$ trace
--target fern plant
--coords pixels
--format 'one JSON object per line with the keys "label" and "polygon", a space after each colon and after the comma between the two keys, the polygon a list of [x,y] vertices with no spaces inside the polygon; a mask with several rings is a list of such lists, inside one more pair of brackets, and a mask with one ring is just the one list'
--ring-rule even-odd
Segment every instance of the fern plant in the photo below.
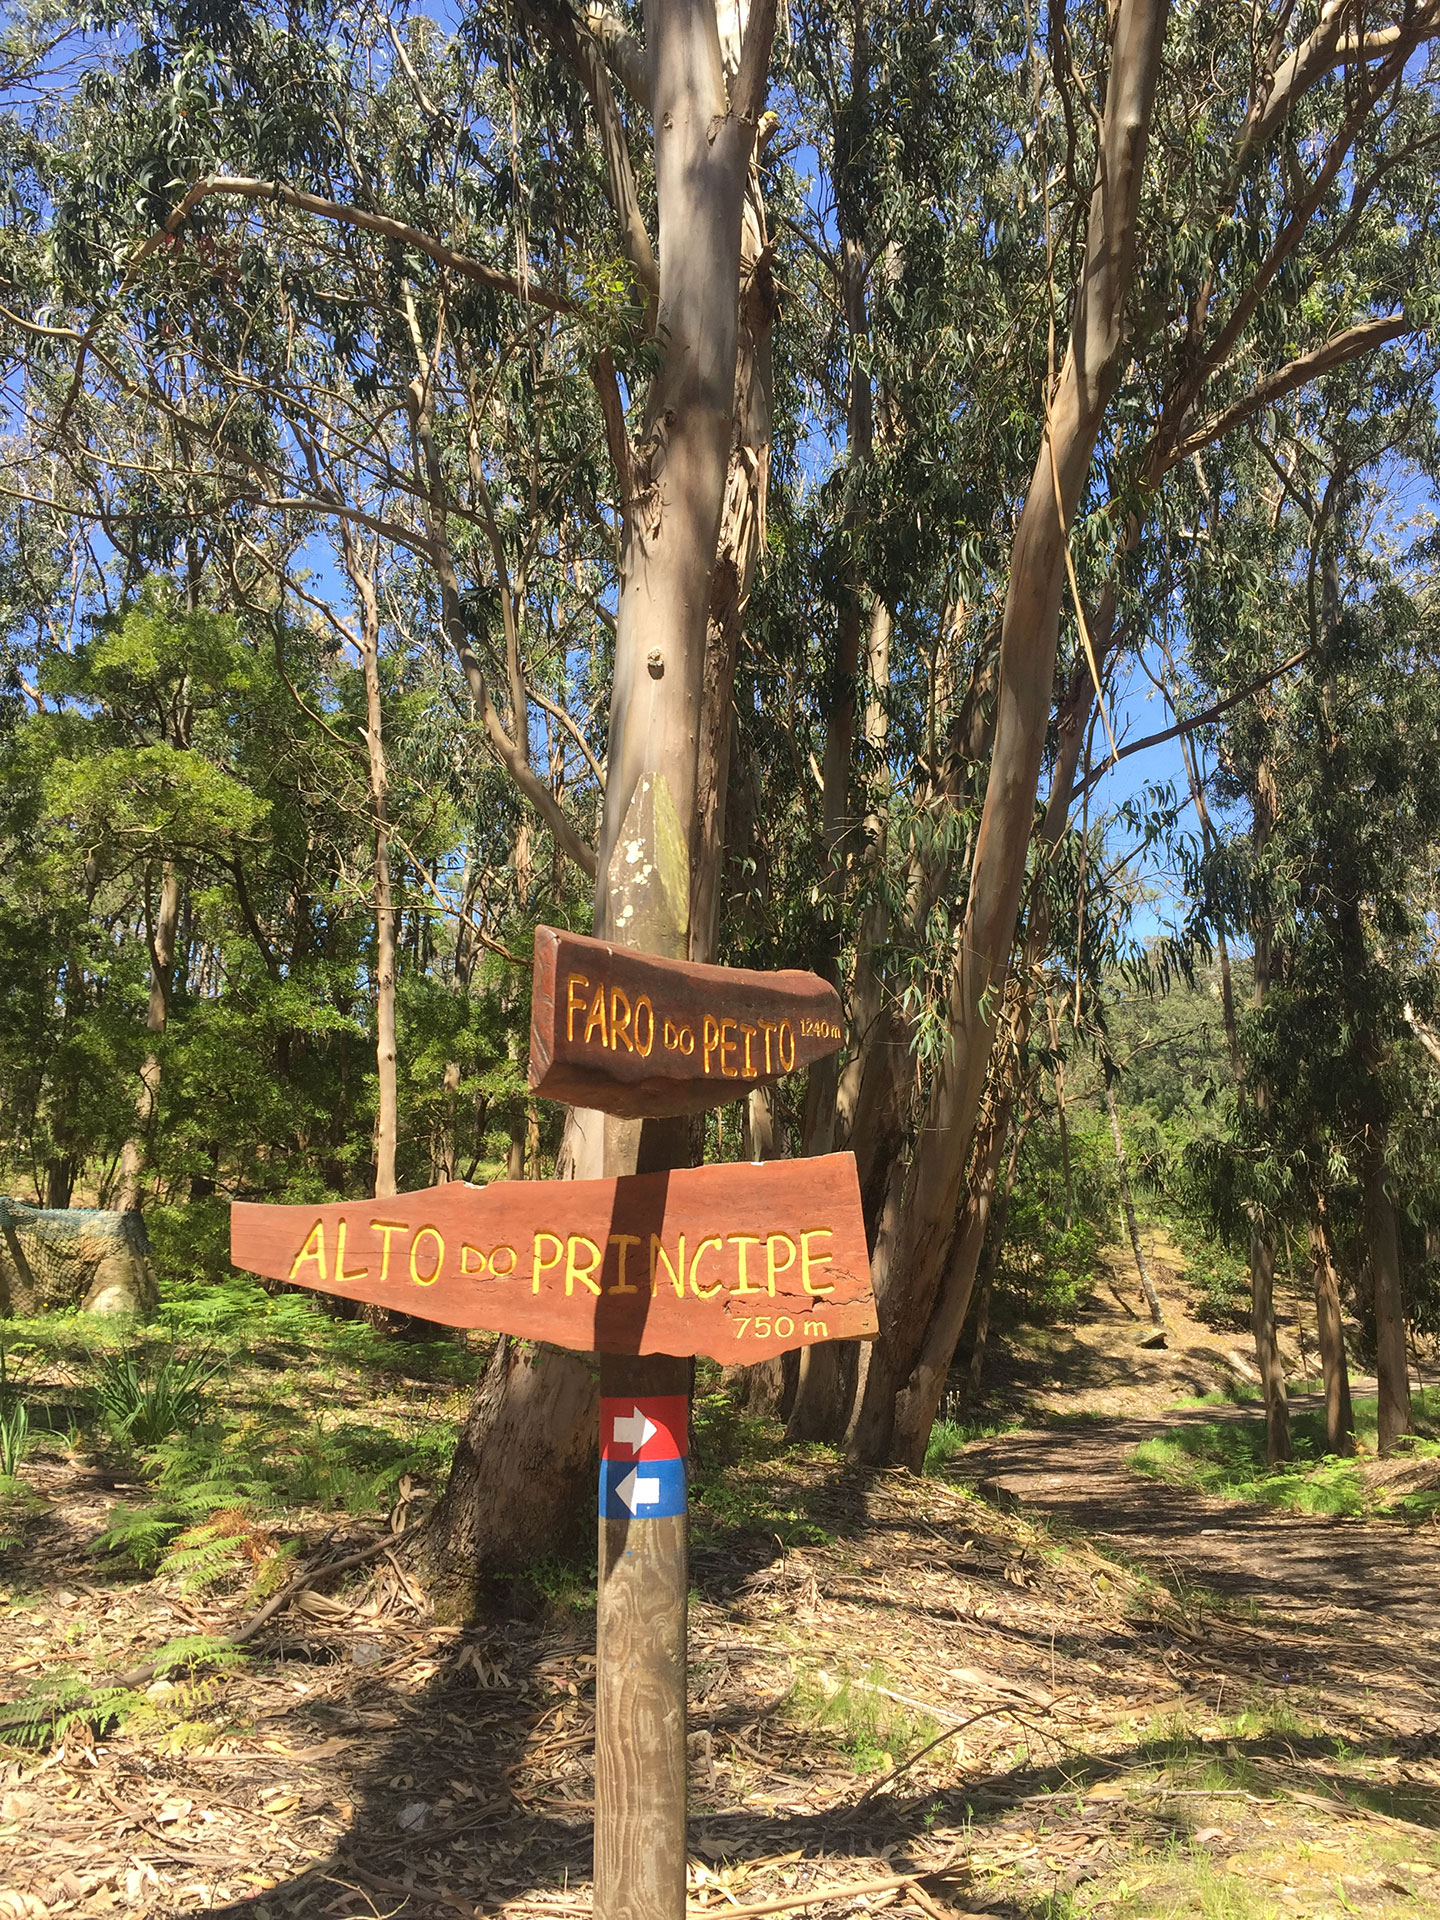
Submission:
{"label": "fern plant", "polygon": [[19,1391],[20,1377],[17,1373],[9,1344],[0,1337],[0,1478],[14,1478],[29,1444],[30,1434],[29,1410]]}
{"label": "fern plant", "polygon": [[215,1510],[209,1519],[188,1527],[175,1536],[158,1564],[161,1575],[178,1578],[183,1592],[202,1590],[235,1573],[246,1561],[255,1570],[271,1558],[274,1550],[270,1536],[256,1525],[244,1505],[233,1505]]}
{"label": "fern plant", "polygon": [[0,1739],[17,1746],[42,1747],[63,1739],[70,1729],[84,1724],[101,1733],[145,1704],[143,1692],[112,1684],[92,1685],[71,1669],[39,1675],[22,1694],[0,1709]]}
{"label": "fern plant", "polygon": [[[64,1739],[71,1729],[84,1725],[98,1736],[134,1715],[153,1710],[143,1691],[110,1680],[88,1681],[71,1668],[38,1676],[24,1693],[0,1707],[0,1740],[17,1746],[44,1747]],[[202,1666],[221,1671],[234,1668],[244,1660],[244,1652],[227,1638],[210,1635],[186,1635],[173,1640],[161,1649],[152,1665],[156,1676],[180,1673],[192,1675]]]}
{"label": "fern plant", "polygon": [[149,1573],[159,1568],[178,1538],[191,1529],[204,1525],[218,1509],[233,1508],[238,1497],[235,1481],[222,1477],[185,1486],[164,1486],[154,1499],[133,1507],[118,1503],[110,1509],[105,1529],[95,1543],[96,1551],[124,1554],[142,1572]]}

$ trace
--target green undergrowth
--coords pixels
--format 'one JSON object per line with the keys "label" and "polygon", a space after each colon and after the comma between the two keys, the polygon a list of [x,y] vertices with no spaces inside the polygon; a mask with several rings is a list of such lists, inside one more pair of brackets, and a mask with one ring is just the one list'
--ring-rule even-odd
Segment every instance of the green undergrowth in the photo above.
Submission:
{"label": "green undergrowth", "polygon": [[954,1463],[969,1444],[1023,1429],[1026,1424],[1017,1414],[970,1421],[937,1421],[931,1432],[926,1451],[925,1470],[927,1474],[938,1474]]}
{"label": "green undergrowth", "polygon": [[[111,1509],[96,1551],[121,1558],[140,1574],[162,1570],[194,1588],[248,1568],[252,1576],[287,1550],[269,1531],[299,1509],[362,1515],[385,1511],[405,1478],[432,1484],[448,1467],[465,1393],[481,1358],[448,1334],[418,1343],[390,1339],[362,1321],[334,1319],[307,1295],[273,1294],[245,1278],[163,1283],[160,1312],[151,1324],[71,1313],[5,1323],[0,1416],[8,1436],[4,1466],[13,1477],[29,1453],[85,1458],[107,1466],[134,1487]],[[0,1500],[0,1532],[21,1530],[5,1517],[17,1503]]]}
{"label": "green undergrowth", "polygon": [[911,1754],[939,1737],[941,1730],[931,1717],[888,1697],[886,1671],[876,1662],[861,1677],[833,1677],[819,1669],[798,1682],[791,1703],[796,1714],[811,1724],[830,1732],[858,1774],[888,1772]]}
{"label": "green undergrowth", "polygon": [[[1187,1423],[1139,1445],[1129,1457],[1131,1466],[1147,1476],[1222,1497],[1301,1512],[1356,1518],[1389,1516],[1419,1522],[1440,1511],[1440,1486],[1394,1490],[1368,1476],[1361,1460],[1327,1454],[1324,1414],[1316,1410],[1292,1416],[1293,1461],[1272,1469],[1266,1466],[1266,1433],[1263,1419]],[[1374,1453],[1377,1402],[1364,1398],[1355,1402],[1357,1434],[1362,1449]],[[1440,1418],[1440,1388],[1413,1395],[1413,1416],[1418,1428],[1432,1428]],[[1440,1442],[1419,1431],[1408,1443],[1409,1458],[1440,1458]]]}
{"label": "green undergrowth", "polygon": [[693,1405],[689,1474],[692,1538],[701,1553],[735,1545],[746,1536],[773,1539],[785,1548],[826,1545],[833,1539],[833,1504],[827,1491],[828,1473],[818,1476],[793,1469],[817,1463],[831,1464],[836,1475],[844,1471],[838,1453],[824,1445],[786,1447],[778,1421],[741,1410],[722,1387],[719,1368],[702,1362],[697,1367]]}

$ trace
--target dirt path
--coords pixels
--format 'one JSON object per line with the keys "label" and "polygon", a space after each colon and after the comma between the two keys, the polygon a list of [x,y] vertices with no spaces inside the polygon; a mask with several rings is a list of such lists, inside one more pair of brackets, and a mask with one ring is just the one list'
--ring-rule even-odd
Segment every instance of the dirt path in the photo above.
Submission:
{"label": "dirt path", "polygon": [[960,1472],[990,1498],[1104,1542],[1176,1588],[1202,1590],[1249,1614],[1273,1646],[1274,1681],[1295,1686],[1323,1699],[1327,1712],[1374,1732],[1440,1738],[1440,1529],[1286,1514],[1213,1498],[1141,1476],[1125,1464],[1135,1446],[1189,1420],[1214,1420],[1218,1410],[1175,1410],[1161,1420],[1113,1420],[1074,1429],[1016,1432],[974,1444],[961,1456]]}

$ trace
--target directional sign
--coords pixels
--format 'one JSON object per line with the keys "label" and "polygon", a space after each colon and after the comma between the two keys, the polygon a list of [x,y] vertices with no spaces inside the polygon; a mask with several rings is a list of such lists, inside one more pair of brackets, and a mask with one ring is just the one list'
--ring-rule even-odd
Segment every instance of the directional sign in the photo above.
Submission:
{"label": "directional sign", "polygon": [[686,1461],[682,1458],[658,1459],[652,1462],[628,1466],[616,1459],[602,1458],[599,1493],[599,1514],[604,1519],[652,1519],[682,1514],[686,1509]]}
{"label": "directional sign", "polygon": [[[456,1326],[489,1328],[584,1351],[629,1354],[707,1355],[725,1362],[751,1362],[824,1340],[873,1336],[877,1329],[854,1156],[845,1153],[804,1160],[718,1165],[592,1181],[501,1182],[482,1188],[456,1182],[393,1198],[296,1206],[234,1203],[231,1215],[231,1259],[238,1268]],[[660,1414],[641,1401],[641,1414],[662,1425]]]}
{"label": "directional sign", "polygon": [[838,994],[816,975],[798,971],[764,972],[661,959],[542,925],[536,928],[529,1079],[532,1090],[544,1097],[618,1114],[656,1116],[695,1111],[741,1099],[755,1085],[770,1082],[835,1051],[843,1040]]}
{"label": "directional sign", "polygon": [[626,1446],[634,1456],[638,1456],[647,1440],[658,1430],[655,1425],[637,1406],[631,1415],[616,1416],[613,1421],[612,1429],[614,1444]]}
{"label": "directional sign", "polygon": [[626,1461],[683,1457],[688,1451],[688,1397],[683,1395],[612,1398],[602,1396],[600,1414],[601,1449],[604,1456]]}

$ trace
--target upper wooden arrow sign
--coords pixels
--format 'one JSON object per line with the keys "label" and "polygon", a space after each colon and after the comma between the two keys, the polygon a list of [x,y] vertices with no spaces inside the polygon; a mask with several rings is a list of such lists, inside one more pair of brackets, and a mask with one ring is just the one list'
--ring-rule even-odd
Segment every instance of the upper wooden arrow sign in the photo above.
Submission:
{"label": "upper wooden arrow sign", "polygon": [[854,1155],[842,1153],[807,1160],[723,1165],[590,1181],[501,1182],[482,1188],[458,1182],[392,1198],[302,1206],[235,1203],[231,1211],[231,1259],[239,1268],[456,1326],[488,1328],[584,1351],[708,1356],[724,1362],[750,1362],[827,1339],[874,1336],[877,1326]]}
{"label": "upper wooden arrow sign", "polygon": [[766,972],[663,959],[541,925],[535,932],[529,1084],[542,1097],[626,1116],[664,1116],[722,1105],[835,1051],[841,1043],[840,1004],[836,991],[815,974],[799,971]]}

